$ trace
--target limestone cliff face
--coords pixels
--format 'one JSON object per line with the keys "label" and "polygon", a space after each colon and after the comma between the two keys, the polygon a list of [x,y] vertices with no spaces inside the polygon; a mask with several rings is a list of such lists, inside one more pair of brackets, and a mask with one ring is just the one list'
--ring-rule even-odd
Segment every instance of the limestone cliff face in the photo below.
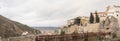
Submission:
{"label": "limestone cliff face", "polygon": [[118,19],[112,16],[110,16],[106,18],[106,20],[101,22],[100,25],[100,29],[103,29],[107,31],[115,32],[119,30],[119,24]]}
{"label": "limestone cliff face", "polygon": [[40,31],[34,29],[26,25],[24,25],[20,23],[7,19],[9,18],[4,18],[6,17],[0,15],[0,36],[3,38],[11,37],[20,36],[24,31],[28,31],[31,35],[32,34],[40,33]]}

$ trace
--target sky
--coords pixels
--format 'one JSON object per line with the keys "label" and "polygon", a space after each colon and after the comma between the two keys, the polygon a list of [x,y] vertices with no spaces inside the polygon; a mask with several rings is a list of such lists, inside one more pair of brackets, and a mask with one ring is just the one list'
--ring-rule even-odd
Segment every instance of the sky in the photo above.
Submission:
{"label": "sky", "polygon": [[63,26],[67,23],[66,21],[72,18],[74,18],[80,16],[89,16],[90,12],[93,12],[97,10],[99,12],[105,11],[105,9],[107,6],[111,6],[116,5],[120,6],[120,0],[0,0],[0,15],[2,15],[12,20],[25,24],[29,26],[57,26],[55,27]]}

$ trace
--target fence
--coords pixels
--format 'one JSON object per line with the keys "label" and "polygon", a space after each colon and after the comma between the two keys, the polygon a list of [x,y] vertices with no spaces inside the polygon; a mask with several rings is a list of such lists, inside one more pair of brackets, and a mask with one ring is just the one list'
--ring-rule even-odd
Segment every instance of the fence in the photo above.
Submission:
{"label": "fence", "polygon": [[112,33],[80,33],[78,34],[72,34],[58,35],[41,35],[36,37],[35,40],[36,41],[96,41],[105,39],[106,34],[107,35],[110,35]]}

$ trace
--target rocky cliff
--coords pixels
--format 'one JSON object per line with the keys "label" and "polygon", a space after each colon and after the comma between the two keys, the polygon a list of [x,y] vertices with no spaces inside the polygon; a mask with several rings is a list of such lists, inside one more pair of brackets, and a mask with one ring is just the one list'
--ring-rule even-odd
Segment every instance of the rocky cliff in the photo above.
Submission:
{"label": "rocky cliff", "polygon": [[22,33],[26,31],[28,31],[30,35],[31,34],[37,34],[41,32],[39,31],[34,29],[26,25],[22,24],[18,22],[16,22],[4,17],[5,16],[0,15],[0,36],[3,38],[12,37],[21,36]]}
{"label": "rocky cliff", "polygon": [[119,24],[118,19],[112,16],[107,17],[104,21],[103,20],[100,24],[100,29],[111,30],[113,32],[115,32],[119,30]]}
{"label": "rocky cliff", "polygon": [[114,37],[120,37],[120,33],[118,32],[120,32],[119,21],[118,19],[112,16],[108,16],[105,20],[100,23],[100,31],[105,32],[110,32],[113,38]]}

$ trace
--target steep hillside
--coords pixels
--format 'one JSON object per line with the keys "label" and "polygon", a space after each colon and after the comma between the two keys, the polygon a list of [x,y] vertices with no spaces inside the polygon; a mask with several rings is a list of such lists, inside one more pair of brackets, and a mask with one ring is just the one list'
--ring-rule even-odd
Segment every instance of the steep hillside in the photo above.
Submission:
{"label": "steep hillside", "polygon": [[9,19],[4,17],[5,16],[0,15],[0,36],[3,38],[11,37],[20,36],[23,32],[28,31],[30,35],[31,34],[37,34],[41,32],[39,31],[34,29],[28,26],[14,21],[10,20]]}

